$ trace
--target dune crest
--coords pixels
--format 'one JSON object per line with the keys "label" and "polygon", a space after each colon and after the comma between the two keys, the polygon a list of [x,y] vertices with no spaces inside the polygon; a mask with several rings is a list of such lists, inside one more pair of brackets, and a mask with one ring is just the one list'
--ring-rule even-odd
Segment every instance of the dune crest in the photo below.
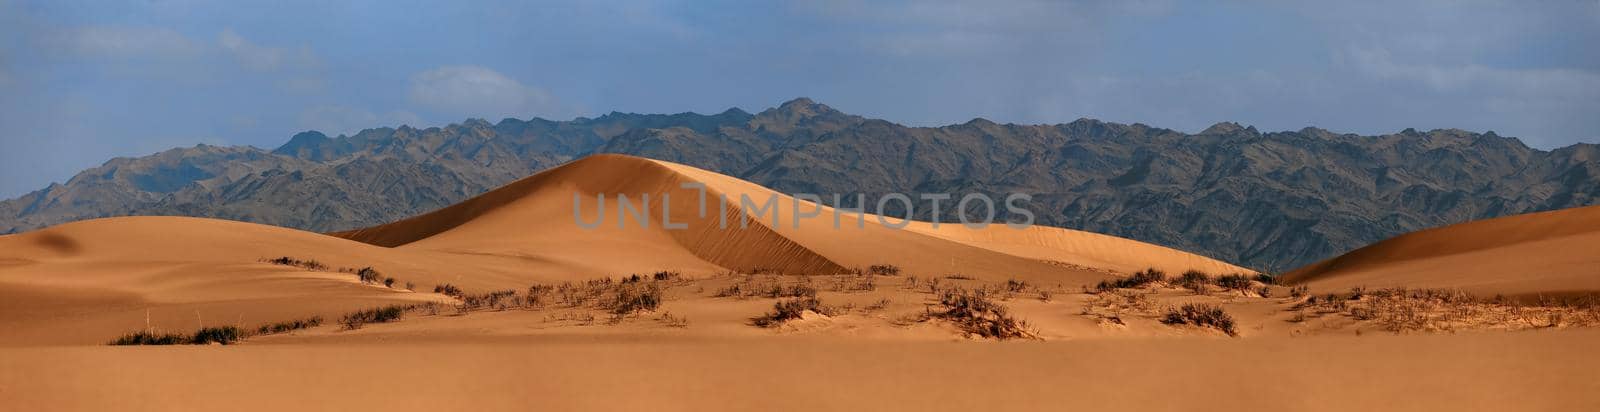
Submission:
{"label": "dune crest", "polygon": [[[531,255],[560,248],[565,254],[590,255],[580,245],[587,243],[610,254],[596,259],[681,259],[685,254],[722,268],[738,271],[768,270],[786,273],[828,274],[875,264],[894,264],[914,273],[938,274],[957,273],[990,278],[1019,277],[1081,282],[1101,278],[1105,272],[1128,272],[1150,266],[1177,272],[1194,268],[1215,273],[1252,271],[1209,258],[1121,238],[1055,228],[1037,227],[1019,230],[997,225],[975,230],[951,223],[935,229],[928,222],[910,222],[904,230],[880,223],[878,215],[845,213],[741,180],[681,164],[621,155],[595,155],[534,175],[451,207],[389,224],[332,235],[381,246],[448,251]],[[648,195],[648,228],[629,216],[625,228],[618,228],[620,194],[637,208]],[[604,196],[605,217],[596,228],[581,228],[572,213],[576,195],[584,221],[591,222]],[[686,226],[674,231],[663,226],[667,221]],[[809,216],[796,221],[796,210]],[[747,211],[745,198],[757,209]],[[625,249],[607,245],[632,245]],[[887,219],[898,226],[900,219]]]}
{"label": "dune crest", "polygon": [[1590,292],[1600,290],[1600,254],[1596,254],[1596,245],[1600,245],[1600,205],[1475,221],[1415,232],[1379,242],[1333,258],[1297,269],[1283,276],[1286,282],[1304,283],[1316,288],[1341,289],[1358,286],[1448,288],[1489,295],[1559,294],[1566,292]]}

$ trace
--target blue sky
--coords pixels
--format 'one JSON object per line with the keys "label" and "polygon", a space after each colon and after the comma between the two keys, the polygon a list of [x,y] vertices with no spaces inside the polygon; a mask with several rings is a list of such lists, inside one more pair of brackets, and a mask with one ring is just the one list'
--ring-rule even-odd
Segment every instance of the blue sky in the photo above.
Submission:
{"label": "blue sky", "polygon": [[1515,136],[1540,149],[1600,140],[1600,36],[1600,1],[1498,2],[1485,1],[1219,2],[1119,1],[852,1],[290,2],[141,1],[128,3],[0,0],[0,198],[19,195],[110,159],[202,143],[276,147],[297,131],[313,129],[335,134],[388,125],[435,126],[470,118],[566,118],[610,112],[718,112],[732,106],[757,111],[803,95],[845,111],[915,125],[957,124],[977,117],[1016,123],[1061,123],[1083,117],[1196,131],[1218,121],[1236,121],[1267,130],[1295,130],[1308,126],[1365,134],[1450,127]]}

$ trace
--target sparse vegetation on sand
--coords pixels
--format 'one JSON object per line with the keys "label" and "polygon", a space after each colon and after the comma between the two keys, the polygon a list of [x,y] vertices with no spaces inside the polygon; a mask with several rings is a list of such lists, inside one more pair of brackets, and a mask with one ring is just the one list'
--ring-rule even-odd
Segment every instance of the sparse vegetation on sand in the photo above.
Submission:
{"label": "sparse vegetation on sand", "polygon": [[1179,325],[1185,324],[1216,329],[1225,333],[1230,336],[1237,336],[1234,318],[1220,307],[1216,305],[1197,303],[1189,303],[1176,308],[1170,308],[1161,320],[1162,324]]}
{"label": "sparse vegetation on sand", "polygon": [[187,343],[189,339],[183,335],[158,333],[147,331],[138,331],[122,336],[108,344],[115,345],[121,346],[128,345],[175,345]]}
{"label": "sparse vegetation on sand", "polygon": [[315,260],[302,260],[287,256],[277,258],[263,259],[264,262],[278,265],[291,266],[316,271],[326,271],[330,268],[322,263]]}
{"label": "sparse vegetation on sand", "polygon": [[415,305],[393,305],[383,307],[368,309],[347,314],[342,318],[340,322],[346,329],[351,330],[358,329],[367,324],[376,323],[383,323],[395,321],[402,319],[407,311],[417,306]]}
{"label": "sparse vegetation on sand", "polygon": [[1096,290],[1100,291],[1104,291],[1121,288],[1137,288],[1152,284],[1158,284],[1166,281],[1166,273],[1153,268],[1149,268],[1135,273],[1127,277],[1113,280],[1102,281],[1096,286]]}
{"label": "sparse vegetation on sand", "polygon": [[661,305],[663,293],[662,288],[656,283],[628,283],[617,286],[614,290],[609,301],[603,303],[602,307],[606,308],[615,316],[626,316],[640,312],[656,310]]}
{"label": "sparse vegetation on sand", "polygon": [[901,268],[895,265],[889,264],[875,264],[868,267],[867,274],[879,276],[898,276],[901,272]]}
{"label": "sparse vegetation on sand", "polygon": [[211,343],[226,345],[235,343],[244,338],[246,334],[236,326],[221,326],[219,327],[202,327],[191,335],[160,333],[149,331],[139,331],[125,335],[109,343],[111,345],[121,346],[130,345],[168,345],[191,344],[198,345]]}
{"label": "sparse vegetation on sand", "polygon": [[323,322],[323,318],[319,316],[315,316],[309,318],[263,325],[257,328],[255,332],[256,335],[278,334],[320,326]]}
{"label": "sparse vegetation on sand", "polygon": [[1340,316],[1367,323],[1385,331],[1400,333],[1417,331],[1428,332],[1467,330],[1515,330],[1593,326],[1600,326],[1600,295],[1585,295],[1562,299],[1544,297],[1525,302],[1501,298],[1481,299],[1459,291],[1428,289],[1409,289],[1399,288],[1372,290],[1353,288],[1349,292],[1309,296],[1294,306],[1303,321],[1308,312],[1311,317]]}
{"label": "sparse vegetation on sand", "polygon": [[460,288],[448,283],[436,285],[433,290],[433,293],[442,294],[448,296],[460,298],[460,297],[464,296],[464,292]]}
{"label": "sparse vegetation on sand", "polygon": [[190,344],[211,344],[213,343],[225,345],[235,343],[244,337],[244,333],[237,327],[233,326],[221,326],[219,327],[208,327],[199,329],[191,338]]}
{"label": "sparse vegetation on sand", "polygon": [[787,299],[776,302],[772,311],[752,319],[752,323],[756,326],[767,328],[777,327],[788,321],[802,318],[804,313],[809,311],[826,316],[833,316],[838,314],[837,309],[824,304],[818,299],[814,297]]}
{"label": "sparse vegetation on sand", "polygon": [[927,314],[927,318],[944,320],[953,324],[960,330],[969,335],[1000,340],[1015,339],[1038,339],[1037,334],[1032,331],[1026,322],[1012,317],[1006,307],[990,298],[991,293],[983,290],[975,290],[969,291],[958,287],[942,291],[939,296],[939,303],[941,310]]}

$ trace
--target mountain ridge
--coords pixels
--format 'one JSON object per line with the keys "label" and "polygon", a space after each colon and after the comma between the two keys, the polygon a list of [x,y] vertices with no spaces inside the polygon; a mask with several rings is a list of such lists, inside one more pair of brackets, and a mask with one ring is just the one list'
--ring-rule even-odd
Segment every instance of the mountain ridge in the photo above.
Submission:
{"label": "mountain ridge", "polygon": [[[913,127],[844,113],[804,97],[753,114],[734,108],[715,114],[640,114],[616,112],[568,121],[504,119],[494,124],[477,118],[441,127],[370,128],[349,136],[329,137],[317,131],[299,132],[278,148],[200,146],[136,158],[117,158],[67,181],[0,203],[0,233],[21,231],[84,218],[140,214],[162,214],[215,217],[326,231],[372,226],[444,207],[503,184],[588,154],[619,153],[686,164],[741,178],[787,193],[864,193],[871,200],[892,190],[925,193],[1031,193],[1038,223],[1115,235],[1198,252],[1261,269],[1282,270],[1320,260],[1400,233],[1476,219],[1594,204],[1600,181],[1600,156],[1593,144],[1578,144],[1548,151],[1531,148],[1514,137],[1447,129],[1364,136],[1309,127],[1296,131],[1263,132],[1234,122],[1220,122],[1195,135],[1138,123],[1123,124],[1084,118],[1060,124],[1019,125],[976,118],[965,123],[935,127]],[[930,218],[923,209],[912,217]]]}

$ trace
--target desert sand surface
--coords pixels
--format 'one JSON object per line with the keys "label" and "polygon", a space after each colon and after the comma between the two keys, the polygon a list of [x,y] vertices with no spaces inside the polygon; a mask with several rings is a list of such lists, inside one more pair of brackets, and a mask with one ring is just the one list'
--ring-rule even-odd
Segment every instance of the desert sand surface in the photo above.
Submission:
{"label": "desert sand surface", "polygon": [[1307,411],[1574,411],[1600,408],[1600,359],[1590,353],[1598,337],[1592,332],[1532,332],[1515,334],[1345,337],[1313,339],[1092,340],[1048,343],[952,343],[735,340],[630,342],[595,340],[533,343],[421,344],[240,345],[225,347],[85,347],[0,350],[0,394],[14,410],[376,410],[399,411],[452,410],[1111,410],[1192,411],[1284,410]]}
{"label": "desert sand surface", "polygon": [[[843,213],[824,207],[733,178],[678,164],[618,155],[597,155],[568,163],[438,211],[376,227],[326,234],[229,221],[176,217],[123,217],[82,221],[0,238],[0,401],[23,410],[297,409],[809,410],[1100,409],[1135,410],[1587,410],[1600,406],[1600,360],[1588,352],[1600,342],[1600,307],[1594,299],[1530,303],[1490,298],[1496,294],[1563,294],[1586,297],[1600,291],[1593,248],[1600,208],[1575,209],[1470,223],[1403,236],[1274,279],[1204,256],[1116,237],[1058,228],[970,227],[897,220]],[[184,333],[219,325],[237,327],[246,335],[229,345],[106,346],[132,332]],[[618,225],[617,193],[653,201],[641,209],[653,222]],[[778,204],[778,217],[740,207],[740,196]],[[315,318],[321,323],[255,333],[258,326]],[[579,224],[593,219],[603,194],[607,217],[594,229]],[[384,319],[346,316],[375,307],[392,309]],[[795,209],[816,215],[793,224]],[[700,214],[700,190],[711,200]]]}
{"label": "desert sand surface", "polygon": [[1449,288],[1485,295],[1523,296],[1545,294],[1589,293],[1600,289],[1600,207],[1600,205],[1482,220],[1405,234],[1290,272],[1283,277],[1286,282],[1303,283],[1316,288],[1340,290],[1358,286],[1381,287]]}

